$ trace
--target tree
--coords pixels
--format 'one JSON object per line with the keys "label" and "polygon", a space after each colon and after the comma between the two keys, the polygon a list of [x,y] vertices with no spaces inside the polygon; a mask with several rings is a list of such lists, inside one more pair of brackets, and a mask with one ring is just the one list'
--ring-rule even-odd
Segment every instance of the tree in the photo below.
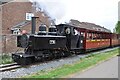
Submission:
{"label": "tree", "polygon": [[116,29],[116,33],[120,33],[120,21],[118,21],[115,28]]}

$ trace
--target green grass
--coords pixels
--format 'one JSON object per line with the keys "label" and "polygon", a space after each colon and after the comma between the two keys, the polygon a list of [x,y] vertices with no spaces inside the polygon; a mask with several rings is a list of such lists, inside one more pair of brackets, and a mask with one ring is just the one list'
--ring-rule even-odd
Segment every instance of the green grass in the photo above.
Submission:
{"label": "green grass", "polygon": [[1,64],[5,64],[12,63],[13,62],[11,56],[6,54],[5,55],[1,55],[0,57],[1,61],[0,59],[0,66]]}
{"label": "green grass", "polygon": [[55,69],[43,71],[44,70],[37,72],[37,73],[26,76],[23,77],[26,78],[58,78],[62,77],[75,73],[86,69],[99,63],[99,62],[107,60],[114,56],[118,55],[118,49],[117,49],[110,51],[99,54],[90,54],[88,57],[80,59],[81,60],[73,64],[69,65],[65,65],[61,67]]}

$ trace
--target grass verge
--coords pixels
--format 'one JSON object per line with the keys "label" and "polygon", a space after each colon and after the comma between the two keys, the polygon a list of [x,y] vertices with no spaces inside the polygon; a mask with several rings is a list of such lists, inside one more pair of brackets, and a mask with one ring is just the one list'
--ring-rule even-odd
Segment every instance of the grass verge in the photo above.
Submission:
{"label": "grass verge", "polygon": [[64,65],[61,67],[54,69],[50,70],[42,71],[37,72],[37,73],[26,76],[23,77],[26,78],[58,78],[62,77],[75,73],[86,69],[99,63],[102,61],[108,60],[109,59],[114,56],[118,55],[118,49],[115,49],[113,50],[99,54],[90,54],[88,57],[80,59],[81,60],[76,62],[76,63],[69,65],[71,64],[67,65]]}
{"label": "grass verge", "polygon": [[0,66],[1,64],[5,64],[12,63],[13,62],[11,56],[6,54],[2,55],[0,57],[1,61],[0,59]]}

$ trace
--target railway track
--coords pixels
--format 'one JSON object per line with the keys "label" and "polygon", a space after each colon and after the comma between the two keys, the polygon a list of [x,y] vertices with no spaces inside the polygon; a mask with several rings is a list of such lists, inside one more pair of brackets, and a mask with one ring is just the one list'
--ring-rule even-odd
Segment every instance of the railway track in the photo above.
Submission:
{"label": "railway track", "polygon": [[14,69],[20,68],[21,66],[16,63],[12,63],[10,64],[0,65],[0,72],[13,70]]}
{"label": "railway track", "polygon": [[[0,65],[0,72],[4,72],[4,71],[10,71],[10,70],[14,70],[14,69],[22,68],[23,66],[21,66],[16,63],[6,64],[5,65]],[[99,51],[88,52],[90,53],[98,54],[102,52],[106,52],[111,50],[113,50],[113,48],[108,48],[109,49],[99,50]],[[46,63],[50,61],[44,61],[44,62],[37,62],[30,65],[26,65],[26,67],[29,67],[34,65],[38,65],[43,63]],[[80,55],[78,55],[78,56],[85,57],[91,54],[80,54]],[[66,57],[62,59],[69,59],[70,58],[70,56],[69,57]],[[60,59],[55,59],[56,61],[59,61]],[[119,48],[119,47],[115,47],[114,49],[116,48]],[[71,57],[74,57],[74,56],[71,56]],[[76,55],[77,56],[77,55]],[[50,60],[51,61],[51,60]]]}

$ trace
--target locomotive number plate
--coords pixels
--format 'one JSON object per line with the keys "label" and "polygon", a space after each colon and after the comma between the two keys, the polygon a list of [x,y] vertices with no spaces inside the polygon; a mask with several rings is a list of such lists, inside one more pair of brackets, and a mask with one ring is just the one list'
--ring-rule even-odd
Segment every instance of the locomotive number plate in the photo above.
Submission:
{"label": "locomotive number plate", "polygon": [[49,40],[49,44],[56,44],[56,41],[54,40]]}

